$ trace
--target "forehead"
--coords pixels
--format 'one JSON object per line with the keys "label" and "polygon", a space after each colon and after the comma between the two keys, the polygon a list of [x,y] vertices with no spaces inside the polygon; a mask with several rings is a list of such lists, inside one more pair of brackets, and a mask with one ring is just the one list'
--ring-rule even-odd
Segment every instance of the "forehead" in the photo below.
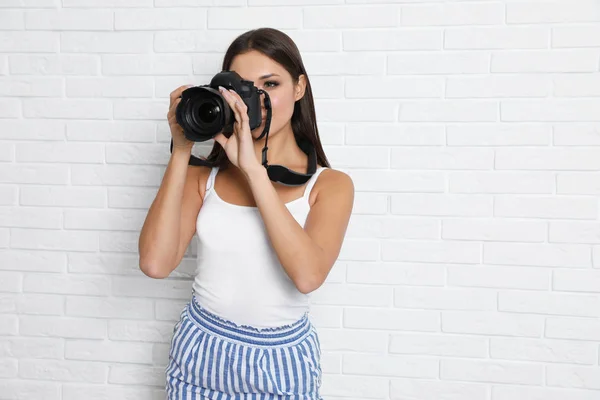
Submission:
{"label": "forehead", "polygon": [[254,80],[258,80],[259,77],[269,74],[277,74],[281,76],[289,75],[285,69],[277,62],[257,51],[252,51],[235,56],[231,64],[230,69],[236,72],[245,79]]}

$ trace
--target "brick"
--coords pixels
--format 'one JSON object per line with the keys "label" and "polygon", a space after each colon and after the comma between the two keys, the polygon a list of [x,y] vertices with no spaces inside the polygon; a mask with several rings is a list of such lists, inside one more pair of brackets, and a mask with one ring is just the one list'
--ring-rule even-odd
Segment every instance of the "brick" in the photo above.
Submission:
{"label": "brick", "polygon": [[107,298],[96,292],[96,297],[89,297],[95,293],[92,291],[87,291],[85,296],[67,296],[65,300],[66,308],[66,315],[73,316],[121,319],[125,318],[130,319],[152,319],[154,314],[152,304],[143,299]]}
{"label": "brick", "polygon": [[302,13],[296,8],[286,8],[282,7],[260,8],[212,8],[208,9],[208,29],[233,29],[237,30],[244,29],[252,29],[258,26],[270,26],[270,27],[283,30],[288,29],[297,29],[302,27]]}
{"label": "brick", "polygon": [[440,322],[440,313],[433,310],[406,310],[394,308],[390,309],[346,308],[344,311],[344,328],[369,329],[403,331],[435,332],[439,332]]}
{"label": "brick", "polygon": [[596,172],[566,172],[557,174],[557,194],[589,195],[596,195],[600,194],[600,181],[598,180],[598,176]]}
{"label": "brick", "polygon": [[[499,51],[492,53],[491,64],[491,73],[517,73],[521,74],[530,73],[559,73],[594,72],[598,70],[600,52],[596,50],[580,49],[558,50],[554,50],[508,51]],[[553,113],[550,109],[548,112]]]}
{"label": "brick", "polygon": [[504,4],[499,3],[455,3],[451,4],[404,5],[401,9],[401,25],[408,26],[427,26],[431,25],[435,26],[454,25],[492,25],[503,24],[505,20]]}
{"label": "brick", "polygon": [[364,124],[351,124],[346,127],[345,138],[345,144],[350,145],[362,145],[366,146],[373,145],[378,146],[382,145],[387,146],[436,146],[444,144],[444,126],[434,125],[408,124],[403,123],[400,125],[385,123],[379,124],[366,123]]}
{"label": "brick", "polygon": [[350,77],[346,79],[345,90],[346,98],[392,99],[399,98],[442,98],[444,87],[444,83],[441,78],[433,77],[413,77],[409,78],[403,77],[387,77],[383,78],[375,77]]}
{"label": "brick", "polygon": [[90,318],[72,318],[52,316],[19,316],[19,332],[21,335],[32,336],[54,337],[67,339],[74,338],[105,339],[107,332],[107,325],[106,321]]}
{"label": "brick", "polygon": [[[600,124],[590,123],[567,123],[563,124],[556,124],[554,127],[553,144],[561,146],[580,146],[591,145],[593,146],[600,145],[600,140],[598,133],[600,130]],[[575,176],[572,174],[563,174],[563,176]]]}
{"label": "brick", "polygon": [[422,379],[400,378],[394,378],[390,380],[390,391],[392,399],[413,398],[417,398],[425,400],[434,400],[446,397],[449,399],[483,399],[487,396],[488,390],[485,384],[461,382],[456,382]]}
{"label": "brick", "polygon": [[447,267],[447,283],[449,287],[467,287],[496,288],[539,290],[545,291],[551,287],[551,269],[536,268],[486,265],[467,266],[465,265],[451,265]]}
{"label": "brick", "polygon": [[481,250],[480,245],[476,243],[441,241],[384,241],[382,244],[382,261],[423,262],[435,263],[442,262],[472,264],[478,263],[481,257]]}
{"label": "brick", "polygon": [[464,216],[475,217],[492,216],[492,198],[484,195],[465,195],[433,194],[393,194],[391,197],[391,210],[392,214],[403,215],[442,216]]}
{"label": "brick", "polygon": [[497,102],[493,101],[457,100],[422,100],[420,101],[404,102],[400,103],[399,116],[398,121],[431,122],[460,122],[464,121],[475,122],[497,121],[499,112],[499,106]]}
{"label": "brick", "polygon": [[516,172],[508,171],[479,171],[469,172],[457,171],[448,173],[449,193],[497,194],[552,194],[555,186],[553,173],[539,172],[520,171]]}
{"label": "brick", "polygon": [[579,343],[572,341],[550,340],[539,341],[534,339],[510,338],[498,338],[490,338],[490,356],[495,359],[516,360],[536,362],[558,363],[579,364],[590,365],[594,364],[594,358],[593,343]]}
{"label": "brick", "polygon": [[576,7],[569,6],[569,4],[555,1],[535,1],[509,2],[506,6],[506,22],[510,24],[515,23],[560,23],[600,21],[600,5],[596,2],[592,0],[584,0],[577,3]]}
{"label": "brick", "polygon": [[493,310],[497,308],[496,294],[492,292],[482,289],[454,288],[447,289],[441,288],[424,288],[413,287],[409,288],[396,288],[394,291],[394,306],[404,309],[420,309],[443,310],[474,310],[478,311]]}
{"label": "brick", "polygon": [[152,0],[63,0],[63,7],[93,8],[104,7],[147,7],[152,6]]}
{"label": "brick", "polygon": [[381,287],[370,286],[350,285],[350,286],[339,284],[328,284],[324,289],[312,295],[311,302],[315,304],[332,305],[364,306],[365,307],[385,307],[392,303],[393,293],[391,287],[384,291]]}
{"label": "brick", "polygon": [[80,163],[102,163],[104,160],[104,147],[93,143],[69,143],[52,142],[48,143],[39,143],[17,144],[16,151],[16,161],[21,162],[71,163],[75,164]]}
{"label": "brick", "polygon": [[22,106],[20,102],[14,100],[8,99],[0,99],[0,118],[19,118],[22,114]]}
{"label": "brick", "polygon": [[108,119],[112,118],[113,112],[112,105],[109,100],[94,99],[80,100],[55,98],[57,99],[27,99],[23,100],[23,113],[26,118],[75,119]]}
{"label": "brick", "polygon": [[0,226],[8,227],[25,228],[56,229],[60,229],[62,225],[62,213],[60,209],[52,208],[30,207],[0,207]]}
{"label": "brick", "polygon": [[496,169],[501,170],[561,170],[565,171],[574,170],[584,170],[597,171],[600,165],[599,149],[593,148],[540,148],[526,148],[496,149]]}
{"label": "brick", "polygon": [[320,330],[320,340],[323,351],[358,351],[362,353],[371,353],[382,354],[386,352],[388,335],[386,333],[371,331],[347,329],[329,329],[325,328]]}
{"label": "brick", "polygon": [[153,142],[155,139],[156,123],[149,121],[119,121],[111,120],[107,121],[101,120],[86,121],[80,120],[69,120],[66,125],[66,136],[69,141],[80,141],[109,142],[113,143],[118,142],[145,143]]}
{"label": "brick", "polygon": [[16,52],[30,53],[34,52],[39,53],[54,53],[59,51],[59,32],[44,32],[22,31],[0,31],[0,52]]}
{"label": "brick", "polygon": [[391,169],[404,169],[421,170],[425,169],[442,170],[453,170],[457,169],[476,170],[488,170],[493,168],[494,160],[494,151],[491,149],[486,149],[482,148],[478,149],[456,148],[447,147],[445,148],[418,148],[404,147],[391,149]]}
{"label": "brick", "polygon": [[122,363],[128,363],[151,364],[152,358],[151,344],[145,343],[119,342],[97,341],[78,339],[73,339],[66,342],[65,353],[65,359],[72,360],[79,360],[98,361]]}
{"label": "brick", "polygon": [[488,353],[488,343],[487,339],[479,337],[464,337],[448,335],[432,334],[425,335],[421,334],[401,333],[403,334],[393,334],[391,337],[389,350],[391,354],[404,354],[423,355],[443,357],[486,358]]}
{"label": "brick", "polygon": [[546,319],[545,328],[545,336],[549,338],[568,339],[588,341],[600,341],[600,319],[596,318],[553,317],[550,317]]}
{"label": "brick", "polygon": [[596,367],[571,366],[555,365],[549,365],[546,370],[546,381],[549,386],[568,388],[576,388],[592,390],[600,390],[600,368]]}
{"label": "brick", "polygon": [[552,82],[547,76],[525,75],[494,75],[490,76],[479,76],[449,77],[446,82],[446,88],[445,97],[450,98],[495,98],[508,97],[512,98],[521,97],[548,97],[552,89]]}
{"label": "brick", "polygon": [[206,29],[207,10],[200,8],[181,8],[159,8],[137,9],[122,9],[114,11],[114,26],[115,30],[133,30],[137,31],[144,30],[183,30]]}
{"label": "brick", "polygon": [[552,47],[561,48],[597,47],[600,46],[600,27],[594,24],[584,25],[562,26],[556,26],[552,28]]}
{"label": "brick", "polygon": [[[438,50],[443,48],[443,31],[439,29],[402,28],[388,29],[382,28],[375,30],[364,29],[356,30],[350,30],[342,32],[343,46],[343,50],[347,52],[360,51],[388,51],[411,50]],[[390,53],[390,57],[394,57],[394,53]]]}
{"label": "brick", "polygon": [[587,74],[572,74],[561,76],[556,76],[553,78],[554,90],[553,92],[556,97],[596,97],[600,96],[600,74],[595,73],[591,74]]}
{"label": "brick", "polygon": [[27,381],[25,385],[23,380],[11,380],[7,379],[0,382],[0,393],[10,399],[24,399],[22,400],[33,398],[41,400],[62,400],[61,393],[61,386],[59,383],[49,382],[45,382]]}
{"label": "brick", "polygon": [[[444,333],[452,333],[486,335],[539,338],[542,334],[544,326],[544,319],[542,316],[530,315],[523,315],[485,311],[443,311],[441,328]],[[466,374],[468,365],[463,365],[459,374]],[[457,377],[456,375],[455,378],[465,380]],[[468,377],[463,375],[463,378]]]}
{"label": "brick", "polygon": [[113,15],[113,11],[106,9],[60,9],[58,10],[45,10],[27,11],[25,14],[25,26],[27,30],[62,31],[72,30],[81,31],[105,31],[112,30],[114,26]]}
{"label": "brick", "polygon": [[384,217],[376,217],[368,215],[352,215],[347,231],[347,237],[362,238],[393,238],[434,239],[439,236],[440,225],[439,221],[431,220],[423,220],[419,218],[411,218],[391,217],[387,215]]}
{"label": "brick", "polygon": [[492,387],[492,395],[494,400],[562,400],[566,398],[570,400],[595,400],[597,394],[591,391],[583,391],[576,389],[572,390],[553,387],[531,387],[521,386],[499,385]]}
{"label": "brick", "polygon": [[483,262],[491,264],[502,265],[530,266],[547,267],[560,267],[583,268],[591,267],[591,248],[587,245],[577,244],[515,243],[490,242],[483,245]]}
{"label": "brick", "polygon": [[481,382],[487,382],[509,384],[536,385],[542,385],[544,374],[542,365],[516,363],[501,361],[468,360],[450,359],[446,359],[440,361],[440,373],[441,379]]}
{"label": "brick", "polygon": [[335,76],[346,75],[379,75],[383,74],[386,66],[386,59],[384,55],[354,52],[352,53],[332,54],[318,54],[310,53],[303,56],[304,64],[307,70],[312,76],[319,75]]}
{"label": "brick", "polygon": [[38,229],[26,229],[16,228],[11,230],[11,237],[10,239],[11,247],[19,249],[42,250],[86,251],[98,251],[98,235],[96,232],[71,230],[69,231],[60,230]]}
{"label": "brick", "polygon": [[63,94],[63,88],[64,84],[62,78],[29,77],[25,76],[18,76],[12,78],[9,80],[0,79],[0,95],[8,97],[61,97]]}
{"label": "brick", "polygon": [[[398,24],[399,18],[399,9],[395,7],[389,6],[359,7],[320,7],[306,8],[303,13],[303,27],[310,29],[322,29],[333,28],[337,29],[358,28],[377,28],[394,27]],[[368,18],[364,17],[368,14]]]}
{"label": "brick", "polygon": [[[206,31],[168,31],[156,32],[154,35],[154,51],[157,53],[180,53],[197,52],[208,53],[215,52],[222,53],[237,36],[242,33],[242,27],[236,27],[236,30],[210,29]],[[174,64],[170,68],[177,68]]]}
{"label": "brick", "polygon": [[342,358],[342,373],[347,374],[366,376],[372,375],[379,376],[397,376],[427,378],[436,378],[439,374],[439,364],[435,359],[421,357],[389,355],[387,356],[356,354],[345,354]]}
{"label": "brick", "polygon": [[[577,295],[564,293],[518,292],[500,292],[498,295],[498,310],[508,312],[539,314],[552,315],[558,315],[586,317],[596,317],[600,316],[600,296],[584,295]],[[556,275],[553,283],[557,282]]]}
{"label": "brick", "polygon": [[596,201],[588,197],[562,197],[538,197],[505,195],[496,197],[494,205],[494,215],[498,217],[509,217],[559,219],[565,218],[574,219],[595,219],[598,213],[598,205]]}
{"label": "brick", "polygon": [[549,28],[543,27],[509,27],[505,26],[499,27],[470,27],[450,27],[445,30],[444,43],[444,48],[449,49],[542,49],[547,48],[550,41],[550,32]]}
{"label": "brick", "polygon": [[153,47],[153,36],[151,32],[122,32],[61,32],[60,43],[61,51],[76,53],[150,53]]}
{"label": "brick", "polygon": [[518,221],[510,220],[459,218],[455,218],[442,221],[442,239],[459,240],[496,241],[519,242],[544,242],[548,236],[548,231],[547,224],[542,221]]}
{"label": "brick", "polygon": [[[553,289],[557,291],[587,292],[600,293],[600,271],[596,270],[585,271],[565,270],[555,270],[553,276]],[[598,300],[598,296],[591,298],[586,298],[593,302]],[[596,310],[591,312],[597,312]]]}
{"label": "brick", "polygon": [[454,51],[452,52],[420,52],[400,54],[391,53],[388,57],[387,62],[387,73],[391,75],[410,74],[462,74],[485,73],[489,72],[490,66],[490,55],[486,52],[469,51],[469,52]]}
{"label": "brick", "polygon": [[100,68],[100,61],[95,55],[79,54],[47,54],[42,55],[24,54],[15,54],[8,57],[10,69],[12,75],[63,75],[67,76],[80,75],[98,75]]}
{"label": "brick", "polygon": [[26,379],[47,380],[52,380],[64,382],[77,382],[100,383],[106,382],[108,371],[108,367],[99,363],[58,360],[21,360],[19,364],[19,376]]}
{"label": "brick", "polygon": [[475,123],[461,124],[457,124],[447,125],[446,129],[447,141],[448,146],[545,146],[550,144],[552,140],[552,126],[549,124],[536,124],[520,123],[516,124],[490,123]]}

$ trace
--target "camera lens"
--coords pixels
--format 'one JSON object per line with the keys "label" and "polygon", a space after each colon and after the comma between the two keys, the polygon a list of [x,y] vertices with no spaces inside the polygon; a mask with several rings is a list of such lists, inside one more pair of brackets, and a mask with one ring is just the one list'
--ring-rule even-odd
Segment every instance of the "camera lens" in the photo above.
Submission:
{"label": "camera lens", "polygon": [[198,116],[200,121],[207,124],[213,123],[218,117],[221,111],[220,107],[216,104],[209,102],[207,102],[200,105],[198,111]]}
{"label": "camera lens", "polygon": [[207,87],[197,87],[188,89],[187,95],[183,99],[177,108],[176,115],[178,123],[182,126],[185,136],[192,141],[203,141],[211,139],[218,133],[222,131],[227,124],[234,118],[233,114],[218,91]]}

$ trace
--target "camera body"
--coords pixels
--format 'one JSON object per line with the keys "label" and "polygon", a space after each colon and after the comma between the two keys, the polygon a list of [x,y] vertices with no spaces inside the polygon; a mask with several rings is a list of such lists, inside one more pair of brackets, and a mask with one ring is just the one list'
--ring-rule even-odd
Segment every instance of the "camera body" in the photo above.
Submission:
{"label": "camera body", "polygon": [[190,141],[201,142],[214,138],[218,133],[222,133],[229,137],[233,131],[233,126],[235,122],[235,117],[233,111],[219,91],[219,86],[229,89],[233,89],[241,98],[246,105],[251,130],[261,126],[262,120],[261,91],[250,81],[244,80],[235,71],[221,71],[212,78],[210,84],[191,87],[182,92],[181,101],[176,108],[176,118],[178,123],[183,129],[185,137]]}

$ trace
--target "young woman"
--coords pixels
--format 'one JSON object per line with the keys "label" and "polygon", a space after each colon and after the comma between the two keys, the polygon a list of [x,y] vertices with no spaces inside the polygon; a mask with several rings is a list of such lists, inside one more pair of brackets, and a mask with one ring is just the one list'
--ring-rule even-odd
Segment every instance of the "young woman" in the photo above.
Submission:
{"label": "young woman", "polygon": [[208,160],[219,164],[212,168],[188,165],[193,143],[186,138],[174,115],[184,86],[172,92],[168,118],[173,139],[173,150],[161,185],[142,228],[139,245],[141,271],[153,278],[166,278],[179,264],[194,234],[198,233],[198,260],[192,295],[175,326],[166,373],[168,399],[321,399],[321,351],[317,331],[310,321],[308,295],[321,286],[339,255],[353,206],[354,186],[348,175],[330,168],[319,138],[310,83],[297,47],[287,35],[274,29],[263,28],[247,32],[235,39],[226,52],[222,69],[234,71],[268,93],[272,106],[272,119],[268,142],[268,164],[279,164],[301,173],[307,172],[309,158],[297,143],[301,138],[310,141],[316,149],[318,168],[306,184],[293,186],[272,182],[261,162],[265,138],[258,139],[265,125],[265,109],[261,126],[250,131],[246,106],[235,91],[221,90],[221,94],[235,113],[234,133],[228,138],[220,132]]}

